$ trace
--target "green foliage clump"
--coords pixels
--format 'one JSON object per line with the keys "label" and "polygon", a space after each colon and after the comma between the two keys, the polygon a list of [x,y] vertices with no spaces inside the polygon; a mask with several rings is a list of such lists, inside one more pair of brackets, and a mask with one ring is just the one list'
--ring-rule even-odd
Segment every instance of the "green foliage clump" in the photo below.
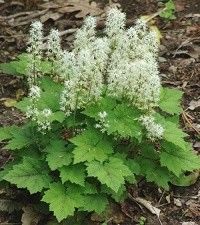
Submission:
{"label": "green foliage clump", "polygon": [[[30,90],[29,95],[17,103],[16,107],[26,114],[28,118],[23,126],[13,126],[0,128],[0,141],[6,140],[5,149],[9,150],[13,157],[13,161],[7,164],[1,174],[1,179],[15,185],[19,188],[27,189],[31,194],[40,193],[41,201],[47,204],[59,222],[76,215],[81,212],[95,212],[99,214],[106,210],[111,199],[118,202],[125,200],[127,192],[126,188],[128,184],[136,183],[141,177],[145,177],[147,181],[152,182],[165,189],[169,189],[169,183],[180,183],[186,172],[195,170],[200,168],[200,159],[192,150],[191,145],[184,140],[188,135],[181,130],[178,118],[182,110],[180,105],[182,96],[181,91],[160,86],[156,63],[154,59],[155,49],[152,45],[153,36],[147,32],[144,23],[126,33],[123,25],[124,15],[117,11],[112,11],[110,16],[115,18],[108,22],[107,27],[108,39],[97,39],[103,47],[96,51],[96,46],[91,45],[95,42],[91,28],[86,26],[78,32],[80,39],[76,39],[74,53],[64,53],[65,58],[69,56],[65,69],[60,71],[63,55],[59,53],[60,49],[59,43],[56,43],[56,30],[51,35],[51,51],[48,49],[48,57],[42,58],[38,43],[42,38],[33,35],[31,41],[36,43],[29,50],[27,57],[21,56],[18,61],[0,66],[3,71],[17,75],[22,74],[27,75]],[[135,85],[137,92],[128,89],[130,82],[133,86],[138,74],[139,79],[137,80],[140,90]],[[155,83],[159,89],[154,91],[155,86],[147,82],[149,74]],[[91,57],[92,63],[88,60],[90,49],[93,54],[99,53],[101,57]],[[129,34],[134,40],[126,45],[123,41]],[[107,64],[117,60],[119,65],[114,63],[110,68]],[[136,61],[133,68],[129,66],[132,60]],[[69,61],[77,57],[80,61]],[[94,74],[98,76],[100,80],[95,80]],[[89,45],[89,49],[85,49],[84,44]],[[140,45],[134,46],[136,40]],[[94,83],[102,81],[102,85]],[[108,42],[108,46],[102,45]],[[86,38],[89,33],[90,39]],[[121,65],[119,60],[124,61]],[[124,81],[122,76],[126,76]],[[160,97],[156,96],[160,93]]]}
{"label": "green foliage clump", "polygon": [[176,11],[175,5],[173,0],[170,0],[166,2],[165,5],[165,9],[159,14],[161,18],[163,18],[167,20],[172,20],[176,19],[176,16],[174,15],[175,13],[175,9]]}

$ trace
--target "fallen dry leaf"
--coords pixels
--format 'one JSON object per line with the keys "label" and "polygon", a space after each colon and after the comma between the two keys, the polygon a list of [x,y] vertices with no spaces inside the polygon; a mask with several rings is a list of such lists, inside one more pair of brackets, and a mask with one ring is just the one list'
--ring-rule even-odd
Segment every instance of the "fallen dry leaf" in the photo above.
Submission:
{"label": "fallen dry leaf", "polygon": [[70,1],[62,0],[55,0],[54,3],[50,2],[40,5],[41,8],[46,9],[56,9],[56,12],[59,13],[63,14],[68,13],[75,13],[75,17],[78,18],[83,18],[88,15],[97,16],[103,13],[103,11],[96,2],[92,1],[91,4],[89,0],[68,0]]}
{"label": "fallen dry leaf", "polygon": [[5,212],[12,213],[12,212],[21,210],[22,205],[21,207],[20,203],[18,203],[15,201],[7,199],[1,199],[0,202],[0,212],[3,212],[1,211]]}
{"label": "fallen dry leaf", "polygon": [[185,10],[186,4],[183,0],[178,0],[174,1],[177,13],[178,12],[180,12]]}
{"label": "fallen dry leaf", "polygon": [[186,216],[190,217],[191,218],[198,217],[200,214],[200,204],[196,201],[191,201],[189,205],[188,206],[188,210],[186,214]]}
{"label": "fallen dry leaf", "polygon": [[200,142],[199,141],[195,142],[196,143],[192,146],[195,148],[200,148]]}
{"label": "fallen dry leaf", "polygon": [[21,220],[22,224],[23,225],[37,225],[41,219],[41,215],[37,212],[30,206],[25,206],[27,207],[23,207],[24,214],[23,212]]}
{"label": "fallen dry leaf", "polygon": [[147,208],[150,212],[158,217],[159,217],[160,213],[161,210],[153,206],[152,206],[151,202],[139,197],[135,198],[134,197],[135,201],[136,201],[140,204]]}
{"label": "fallen dry leaf", "polygon": [[182,225],[199,225],[194,222],[183,222]]}
{"label": "fallen dry leaf", "polygon": [[25,91],[21,89],[18,89],[16,92],[16,99],[18,100],[22,98],[25,94]]}
{"label": "fallen dry leaf", "polygon": [[196,101],[192,100],[189,104],[189,107],[187,107],[191,110],[194,110],[199,107],[200,107],[200,99]]}
{"label": "fallen dry leaf", "polygon": [[171,198],[170,200],[171,196],[169,195],[168,194],[165,198],[167,202],[167,203],[171,203]]}
{"label": "fallen dry leaf", "polygon": [[174,198],[174,204],[179,207],[182,207],[182,201],[181,203],[180,199]]}
{"label": "fallen dry leaf", "polygon": [[4,106],[9,107],[7,108],[14,107],[16,105],[17,101],[15,99],[7,98],[6,100],[5,98],[4,105]]}
{"label": "fallen dry leaf", "polygon": [[43,23],[50,19],[53,19],[51,20],[55,21],[59,19],[63,16],[63,14],[56,12],[49,12],[45,14],[40,17],[40,21]]}

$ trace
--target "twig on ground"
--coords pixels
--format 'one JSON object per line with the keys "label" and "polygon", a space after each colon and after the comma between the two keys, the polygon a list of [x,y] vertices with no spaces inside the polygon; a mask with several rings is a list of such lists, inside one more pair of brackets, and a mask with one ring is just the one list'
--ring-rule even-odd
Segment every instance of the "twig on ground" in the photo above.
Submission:
{"label": "twig on ground", "polygon": [[14,14],[4,17],[0,17],[4,20],[7,20],[14,19],[18,17],[26,15],[29,15],[33,12],[28,11],[30,12],[21,12]]}
{"label": "twig on ground", "polygon": [[158,207],[159,207],[165,193],[165,189],[162,193],[162,194],[158,202]]}
{"label": "twig on ground", "polygon": [[189,121],[190,115],[185,111],[182,112],[182,117],[186,125],[187,122],[188,124],[188,125],[200,135],[200,131],[196,128],[194,126],[190,121],[190,119]]}
{"label": "twig on ground", "polygon": [[[17,20],[12,23],[14,24],[9,24],[13,27],[16,27],[26,25],[31,23],[33,19],[37,18],[37,17],[45,14],[48,10],[49,9],[44,9],[46,10],[38,11],[34,11],[34,12],[27,15],[28,16],[18,18]],[[8,19],[6,18],[5,18],[6,20]]]}

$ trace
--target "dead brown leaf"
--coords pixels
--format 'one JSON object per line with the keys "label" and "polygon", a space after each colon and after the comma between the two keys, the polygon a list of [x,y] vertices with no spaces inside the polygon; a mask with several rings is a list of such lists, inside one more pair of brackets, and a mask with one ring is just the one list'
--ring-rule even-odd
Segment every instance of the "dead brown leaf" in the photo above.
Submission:
{"label": "dead brown leaf", "polygon": [[41,215],[37,212],[30,206],[25,206],[27,207],[23,207],[24,214],[23,212],[22,216],[22,220],[21,218],[22,225],[37,225],[41,219]]}
{"label": "dead brown leaf", "polygon": [[190,222],[192,221],[188,222],[183,222],[182,225],[198,225],[194,222]]}
{"label": "dead brown leaf", "polygon": [[197,101],[193,100],[189,103],[189,107],[187,107],[191,110],[194,110],[200,107],[200,99],[198,100]]}
{"label": "dead brown leaf", "polygon": [[200,214],[200,204],[199,203],[195,201],[191,201],[189,205],[188,206],[188,210],[186,214],[186,216],[187,216],[191,218],[198,217]]}
{"label": "dead brown leaf", "polygon": [[18,203],[15,201],[7,199],[0,199],[0,212],[5,211],[5,212],[12,213],[12,212],[21,210],[21,209],[22,205],[21,207],[20,203]]}
{"label": "dead brown leaf", "polygon": [[45,14],[40,17],[40,21],[43,23],[50,19],[53,19],[51,20],[55,21],[59,19],[63,16],[63,14],[56,12],[49,12]]}
{"label": "dead brown leaf", "polygon": [[176,7],[176,11],[179,12],[184,11],[186,6],[186,3],[182,0],[177,0],[175,1],[174,2]]}
{"label": "dead brown leaf", "polygon": [[90,3],[89,0],[71,0],[67,1],[63,0],[55,0],[54,3],[50,2],[43,4],[40,7],[44,9],[56,9],[56,12],[59,13],[63,14],[68,13],[75,13],[75,17],[78,18],[83,18],[88,15],[97,16],[103,13],[103,11],[95,1],[94,3],[94,1]]}
{"label": "dead brown leaf", "polygon": [[182,203],[180,199],[176,198],[174,198],[174,204],[179,207],[182,207]]}

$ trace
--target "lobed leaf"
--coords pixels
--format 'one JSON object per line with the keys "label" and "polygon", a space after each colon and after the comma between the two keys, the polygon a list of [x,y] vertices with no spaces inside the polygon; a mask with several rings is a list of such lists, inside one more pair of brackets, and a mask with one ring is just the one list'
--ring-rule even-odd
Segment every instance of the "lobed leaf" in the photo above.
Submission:
{"label": "lobed leaf", "polygon": [[173,115],[174,114],[180,114],[182,110],[181,105],[181,101],[183,94],[183,92],[179,90],[175,89],[167,88],[166,87],[161,89],[161,93],[159,106],[161,109],[162,110],[168,113]]}
{"label": "lobed leaf", "polygon": [[69,191],[60,183],[51,183],[50,186],[49,190],[46,191],[42,199],[42,201],[43,201],[49,204],[49,208],[54,214],[59,222],[68,217],[69,216],[73,216],[75,211],[75,208],[78,208],[82,206],[83,205],[83,201],[82,197],[79,192],[73,191],[74,192]]}
{"label": "lobed leaf", "polygon": [[117,192],[120,188],[125,182],[125,178],[132,175],[131,171],[129,169],[121,160],[117,158],[111,157],[108,162],[103,163],[95,161],[91,162],[87,164],[87,171],[89,176],[95,177],[103,184],[105,184],[114,191]]}
{"label": "lobed leaf", "polygon": [[70,145],[66,146],[66,142],[65,142],[61,140],[52,140],[49,145],[46,149],[47,153],[46,160],[47,161],[49,166],[52,169],[50,170],[55,170],[64,166],[68,166],[72,161],[73,155],[71,152],[72,148]]}
{"label": "lobed leaf", "polygon": [[188,136],[185,132],[183,132],[181,128],[178,127],[180,126],[177,120],[177,123],[174,119],[172,123],[170,119],[162,117],[159,115],[157,115],[158,122],[164,127],[164,136],[163,138],[167,141],[172,143],[178,146],[183,149],[187,149],[188,147],[188,143],[183,139]]}
{"label": "lobed leaf", "polygon": [[45,188],[48,188],[51,181],[51,177],[48,174],[49,172],[44,162],[37,159],[27,157],[23,157],[23,162],[13,166],[11,170],[4,176],[4,180],[16,185],[19,188],[27,188],[31,194],[35,193],[40,192]]}
{"label": "lobed leaf", "polygon": [[77,164],[75,165],[65,166],[59,169],[60,173],[60,177],[62,181],[62,183],[69,181],[72,183],[74,183],[83,186],[85,185],[86,173],[85,174],[86,170],[85,167],[81,164]]}
{"label": "lobed leaf", "polygon": [[160,187],[162,187],[167,190],[169,189],[169,183],[171,179],[169,171],[164,167],[161,167],[159,163],[143,157],[138,157],[138,162],[140,165],[141,171],[141,175],[145,176],[147,181],[152,182],[153,182],[159,186]]}
{"label": "lobed leaf", "polygon": [[0,128],[0,141],[7,140],[7,139],[11,139],[13,135],[14,132],[18,132],[18,131],[20,128],[14,125],[13,126],[1,127]]}
{"label": "lobed leaf", "polygon": [[118,104],[113,111],[108,112],[108,118],[107,118],[109,126],[107,129],[108,134],[118,133],[117,134],[121,136],[119,137],[127,138],[131,137],[136,138],[139,140],[141,139],[142,133],[142,128],[140,123],[138,120],[141,114],[140,111],[135,108],[131,107],[126,104]]}
{"label": "lobed leaf", "polygon": [[101,132],[98,131],[93,128],[92,128],[85,131],[81,134],[69,140],[73,143],[73,144],[77,146],[73,151],[74,157],[74,163],[77,164],[75,163],[86,162],[84,161],[90,162],[94,160],[98,160],[98,161],[102,162],[107,159],[109,155],[113,153],[112,143],[109,139],[109,138],[104,136]]}
{"label": "lobed leaf", "polygon": [[7,145],[3,148],[10,150],[12,150],[21,149],[30,145],[34,142],[33,141],[30,128],[30,124],[26,124],[26,125],[19,127],[15,126],[9,127],[7,131],[8,131],[7,135],[9,135],[6,137],[10,137],[10,140],[9,140]]}
{"label": "lobed leaf", "polygon": [[200,169],[200,158],[194,153],[190,150],[187,151],[180,148],[172,143],[166,142],[165,141],[162,145],[162,150],[160,154],[160,161],[162,166],[166,166],[168,169],[168,170],[173,172],[177,177],[181,175],[184,172],[188,171],[192,171],[196,169]]}
{"label": "lobed leaf", "polygon": [[106,195],[100,194],[96,194],[92,195],[88,195],[84,196],[83,200],[84,198],[82,209],[84,211],[93,212],[93,211],[99,214],[105,211],[108,204],[108,201],[106,197],[104,196]]}

